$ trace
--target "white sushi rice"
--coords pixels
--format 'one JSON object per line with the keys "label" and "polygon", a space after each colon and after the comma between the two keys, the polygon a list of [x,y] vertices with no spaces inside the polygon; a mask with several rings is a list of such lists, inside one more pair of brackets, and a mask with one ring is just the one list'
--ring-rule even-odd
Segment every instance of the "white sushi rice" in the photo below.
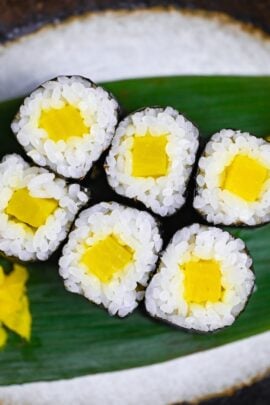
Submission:
{"label": "white sushi rice", "polygon": [[[26,162],[17,154],[11,154],[4,157],[0,164],[0,251],[8,256],[16,257],[23,261],[36,260],[46,260],[56,250],[59,245],[66,237],[71,224],[79,210],[88,200],[88,195],[82,190],[78,184],[72,184],[68,185],[65,180],[59,178],[45,169],[30,165]],[[34,231],[18,222],[13,220],[6,212],[9,201],[15,191],[23,188],[27,188],[31,196],[43,198],[52,198],[58,201],[58,206],[52,214],[48,216],[46,223],[38,228]]]}
{"label": "white sushi rice", "polygon": [[[270,144],[263,139],[238,131],[224,129],[214,135],[207,144],[204,152],[198,163],[199,168],[197,178],[197,190],[193,205],[210,223],[228,225],[235,224],[258,225],[270,221],[270,175],[266,181],[259,199],[254,202],[248,202],[227,190],[221,189],[220,182],[220,177],[226,167],[228,167],[237,154],[243,154],[255,159],[270,170]],[[244,180],[248,182],[248,178]]]}
{"label": "white sushi rice", "polygon": [[[235,239],[227,232],[215,227],[209,227],[193,224],[192,226],[186,227],[176,233],[163,254],[157,274],[153,277],[146,291],[145,301],[147,310],[153,317],[157,317],[184,328],[207,332],[215,330],[232,324],[237,316],[244,308],[254,285],[254,275],[251,269],[252,261],[245,251],[245,243],[240,239]],[[219,261],[222,278],[222,286],[225,290],[222,301],[216,303],[208,302],[204,305],[187,303],[184,297],[184,279],[183,264],[187,262],[194,256],[203,260],[214,260]]]}
{"label": "white sushi rice", "polygon": [[[47,81],[26,98],[13,122],[11,127],[18,140],[25,150],[35,163],[41,166],[47,166],[54,171],[63,176],[77,179],[85,176],[92,166],[93,162],[97,160],[101,154],[109,145],[113,136],[118,117],[118,105],[115,99],[106,91],[102,87],[98,87],[89,80],[78,76],[65,77],[61,76],[54,80]],[[69,104],[78,108],[86,126],[90,128],[88,133],[86,133],[81,137],[72,137],[65,141],[63,140],[55,141],[49,138],[47,132],[43,129],[39,127],[39,119],[43,109],[60,108],[66,104]]]}
{"label": "white sushi rice", "polygon": [[[142,202],[155,213],[162,216],[171,215],[184,204],[186,187],[195,159],[198,146],[198,129],[170,106],[164,109],[160,108],[148,108],[130,115],[125,118],[119,125],[116,131],[109,154],[106,161],[106,170],[109,184],[118,193],[127,197],[136,199]],[[136,177],[132,176],[132,158],[133,136],[143,136],[150,132],[152,136],[168,135],[168,139],[166,150],[169,162],[168,174],[157,178],[151,177]]]}
{"label": "white sushi rice", "polygon": [[[75,223],[75,229],[70,233],[68,242],[64,247],[62,256],[60,260],[60,275],[64,278],[66,287],[69,291],[83,295],[91,301],[108,309],[110,314],[124,317],[135,309],[144,296],[144,290],[148,282],[151,273],[154,269],[162,243],[157,224],[153,217],[148,213],[114,203],[100,203],[86,210],[82,211]],[[81,264],[81,258],[85,250],[85,245],[90,246],[114,233],[134,251],[133,260],[122,271],[115,273],[109,283],[104,283]]]}

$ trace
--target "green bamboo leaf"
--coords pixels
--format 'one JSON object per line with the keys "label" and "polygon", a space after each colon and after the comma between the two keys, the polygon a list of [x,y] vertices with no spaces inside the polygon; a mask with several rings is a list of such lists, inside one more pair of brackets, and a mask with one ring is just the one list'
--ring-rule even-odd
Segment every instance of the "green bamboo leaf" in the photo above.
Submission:
{"label": "green bamboo leaf", "polygon": [[[270,280],[270,225],[257,228],[232,230],[234,234],[243,238],[246,242],[254,261],[257,288],[245,311],[231,327],[209,335],[189,334],[147,317],[142,306],[125,320],[111,317],[103,310],[90,303],[82,297],[66,292],[57,271],[57,256],[49,262],[41,264],[33,264],[29,266],[30,277],[28,285],[33,321],[32,339],[29,344],[10,334],[7,346],[0,353],[0,385],[43,380],[52,380],[152,364],[199,351],[208,349],[260,333],[270,329],[270,307],[269,302]],[[236,128],[250,132],[258,136],[270,135],[270,77],[169,77],[163,78],[131,80],[108,83],[104,86],[114,93],[124,108],[126,113],[148,105],[171,105],[183,113],[199,127],[203,138],[207,138],[214,132],[222,128]],[[18,108],[21,100],[13,100],[0,104],[0,120],[1,154],[20,151],[9,129],[11,120]],[[199,219],[190,207],[186,206],[176,215],[163,221],[164,237],[166,242],[177,229]],[[86,179],[85,184],[94,186],[93,201],[114,199],[118,201],[123,201],[108,188],[101,164],[97,165],[95,177]]]}

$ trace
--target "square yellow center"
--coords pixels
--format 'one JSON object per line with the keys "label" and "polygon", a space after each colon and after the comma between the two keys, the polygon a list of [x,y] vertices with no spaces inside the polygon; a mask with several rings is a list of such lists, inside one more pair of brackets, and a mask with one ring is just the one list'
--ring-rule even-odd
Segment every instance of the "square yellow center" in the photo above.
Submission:
{"label": "square yellow center", "polygon": [[92,246],[87,248],[81,259],[81,263],[86,266],[88,271],[96,276],[100,281],[104,283],[108,283],[112,278],[114,274],[118,272],[123,271],[128,264],[132,261],[133,255],[133,250],[128,246],[121,242],[115,235],[111,234],[104,239],[99,241]]}
{"label": "square yellow center", "polygon": [[256,160],[245,155],[237,155],[229,166],[225,171],[223,175],[223,180],[221,185],[222,189],[227,190],[241,198],[249,202],[253,202],[259,199],[264,183],[268,176],[268,171],[266,167]]}
{"label": "square yellow center", "polygon": [[15,191],[12,196],[5,211],[9,216],[13,217],[18,221],[30,226],[34,228],[38,228],[43,225],[46,221],[49,215],[51,215],[58,206],[58,202],[56,200],[48,198],[40,198],[32,197],[29,193],[28,188],[24,188]]}
{"label": "square yellow center", "polygon": [[199,260],[197,261],[192,261],[185,263],[183,267],[184,273],[184,296],[185,300],[189,303],[201,304],[205,304],[207,301],[212,302],[217,302],[221,299],[222,293],[221,277],[221,273],[219,263],[213,260]]}
{"label": "square yellow center", "polygon": [[155,177],[166,176],[168,169],[168,157],[166,151],[167,139],[167,135],[156,136],[147,135],[143,136],[136,136],[133,138],[132,161],[132,175],[135,177]]}
{"label": "square yellow center", "polygon": [[56,142],[60,140],[67,141],[71,137],[81,137],[85,134],[89,133],[89,128],[85,124],[83,118],[79,109],[71,105],[67,104],[65,106],[59,109],[53,108],[46,110],[44,109],[41,113],[39,120],[38,127],[44,129],[47,133],[49,138]]}

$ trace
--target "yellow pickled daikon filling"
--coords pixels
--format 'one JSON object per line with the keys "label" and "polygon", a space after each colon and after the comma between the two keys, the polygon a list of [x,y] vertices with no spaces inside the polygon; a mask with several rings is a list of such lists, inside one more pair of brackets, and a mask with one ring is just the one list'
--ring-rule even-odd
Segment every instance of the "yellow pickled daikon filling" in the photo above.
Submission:
{"label": "yellow pickled daikon filling", "polygon": [[219,263],[214,260],[202,260],[200,259],[196,261],[192,260],[188,262],[183,265],[184,275],[184,297],[187,303],[204,304],[207,302],[218,302],[222,297],[222,293],[221,274],[220,267]]}
{"label": "yellow pickled daikon filling", "polygon": [[15,191],[10,199],[7,207],[6,212],[9,216],[13,217],[18,221],[28,225],[34,228],[38,228],[43,225],[46,221],[49,215],[51,215],[58,206],[58,202],[56,200],[49,198],[40,198],[32,197],[29,192],[27,188],[23,188]]}
{"label": "yellow pickled daikon filling", "polygon": [[147,135],[143,136],[135,136],[133,140],[132,159],[132,175],[135,177],[157,177],[166,176],[168,169],[168,157],[166,151],[167,139],[167,135],[156,136]]}
{"label": "yellow pickled daikon filling", "polygon": [[86,126],[83,118],[79,109],[71,105],[67,104],[65,106],[59,109],[53,108],[47,110],[43,110],[40,115],[38,127],[44,129],[47,133],[49,138],[56,142],[61,140],[66,141],[71,137],[81,137],[89,132],[89,127]]}
{"label": "yellow pickled daikon filling", "polygon": [[11,330],[27,340],[30,340],[31,330],[31,325],[32,321],[29,309],[29,303],[27,298],[25,285],[28,278],[28,274],[26,268],[15,263],[13,269],[10,274],[5,274],[2,267],[0,265],[0,340],[0,347],[6,343],[7,337],[6,331],[3,326]]}
{"label": "yellow pickled daikon filling", "polygon": [[91,247],[87,248],[81,259],[81,263],[86,266],[88,271],[96,276],[101,282],[106,283],[110,282],[114,274],[123,270],[132,261],[133,255],[133,250],[128,246],[122,243],[115,235],[111,234],[104,239],[97,242]]}
{"label": "yellow pickled daikon filling", "polygon": [[227,190],[241,198],[249,202],[253,202],[259,199],[264,183],[268,176],[268,169],[255,159],[251,158],[248,156],[239,154],[234,158],[232,162],[229,166],[225,171],[223,175],[221,189]]}

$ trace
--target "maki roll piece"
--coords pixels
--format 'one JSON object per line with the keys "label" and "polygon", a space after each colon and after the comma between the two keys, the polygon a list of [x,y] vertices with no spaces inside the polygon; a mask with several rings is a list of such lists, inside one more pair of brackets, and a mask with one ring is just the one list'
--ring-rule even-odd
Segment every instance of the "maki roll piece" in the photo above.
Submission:
{"label": "maki roll piece", "polygon": [[57,249],[61,241],[65,239],[72,223],[79,210],[89,199],[88,194],[77,184],[67,184],[65,180],[58,178],[52,173],[43,168],[28,165],[19,155],[13,154],[4,157],[0,164],[0,251],[7,256],[17,258],[22,261],[45,260]]}
{"label": "maki roll piece", "polygon": [[203,332],[210,332],[231,325],[244,308],[253,289],[255,277],[252,268],[252,260],[246,252],[244,242],[240,239],[235,239],[227,232],[215,227],[206,227],[198,224],[194,224],[176,232],[162,256],[158,270],[152,279],[146,291],[145,301],[147,310],[151,316],[156,317],[185,329]]}
{"label": "maki roll piece", "polygon": [[198,138],[198,131],[193,124],[171,107],[164,108],[147,108],[127,116],[118,126],[105,166],[109,184],[119,194],[140,201],[155,213],[161,216],[171,215],[184,204],[187,184],[191,173],[199,143]]}
{"label": "maki roll piece", "polygon": [[264,140],[251,135],[250,134],[232,130],[223,130],[213,135],[207,144],[198,164],[198,171],[196,180],[197,186],[193,204],[195,209],[210,223],[217,224],[247,226],[256,226],[270,221],[270,144]]}
{"label": "maki roll piece", "polygon": [[53,171],[64,177],[78,179],[83,178],[91,168],[93,164],[110,144],[117,123],[119,106],[115,99],[106,90],[87,79],[79,76],[60,76],[44,83],[25,99],[11,126],[12,130],[30,158],[39,166],[46,166]]}
{"label": "maki roll piece", "polygon": [[123,317],[132,312],[137,306],[139,301],[143,299],[145,289],[151,273],[154,269],[162,243],[157,223],[151,215],[146,212],[120,205],[113,203],[101,203],[82,211],[75,223],[74,230],[70,233],[68,241],[63,250],[63,254],[60,260],[60,274],[64,279],[66,288],[72,292],[81,294],[91,301],[106,308],[111,315],[117,315]]}

